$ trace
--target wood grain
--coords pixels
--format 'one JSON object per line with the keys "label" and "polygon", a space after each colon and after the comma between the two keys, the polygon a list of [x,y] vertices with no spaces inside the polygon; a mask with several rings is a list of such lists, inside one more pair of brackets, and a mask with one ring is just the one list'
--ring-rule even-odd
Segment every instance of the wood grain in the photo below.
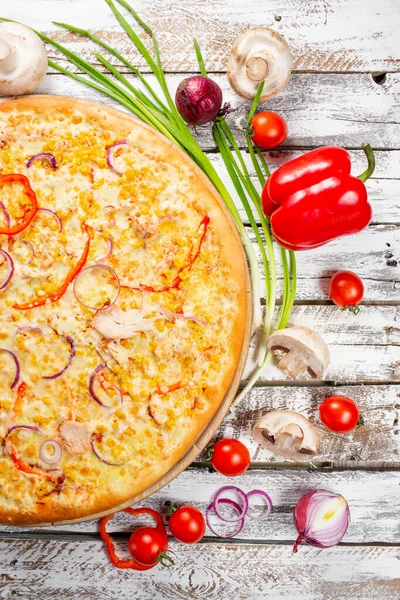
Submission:
{"label": "wood grain", "polygon": [[[281,469],[271,467],[267,469],[252,469],[239,477],[235,478],[234,484],[246,491],[257,489],[265,490],[271,497],[275,509],[269,518],[253,519],[247,518],[242,532],[237,536],[237,540],[282,541],[289,543],[293,542],[296,536],[292,514],[295,506],[302,495],[313,489],[327,489],[342,494],[348,502],[351,512],[352,519],[344,541],[348,543],[371,543],[382,542],[395,544],[399,542],[400,525],[398,516],[399,502],[400,471],[356,470],[346,471],[338,470],[317,471],[313,469]],[[194,505],[204,513],[213,496],[219,488],[232,482],[220,474],[197,468],[187,470],[161,490],[139,505],[145,505],[167,514],[166,501]],[[28,529],[32,532],[49,532],[53,534],[92,533],[98,532],[98,520],[85,523],[53,527]],[[124,513],[118,513],[109,524],[109,530],[128,533],[132,531],[132,517]],[[1,526],[0,531],[14,533],[24,531],[20,528]],[[150,524],[150,518],[141,517],[137,522]],[[229,532],[228,525],[222,525],[221,531]],[[212,539],[213,535],[207,528],[207,536]]]}
{"label": "wood grain", "polygon": [[[399,302],[400,278],[400,228],[396,225],[379,225],[370,227],[355,235],[339,238],[317,249],[296,253],[297,267],[297,290],[296,297],[298,301],[317,300],[328,301],[328,294],[329,280],[333,273],[342,269],[350,269],[356,272],[365,282],[365,302]],[[282,291],[282,283],[279,253],[276,249],[278,280],[278,298]],[[262,273],[262,265],[255,239],[250,229],[249,235],[254,242],[256,252],[259,257],[260,273]]]}
{"label": "wood grain", "polygon": [[[226,69],[227,57],[234,42],[249,26],[260,25],[271,27],[286,37],[294,55],[294,69],[310,71],[390,71],[399,70],[400,45],[394,12],[396,0],[382,0],[377,4],[369,1],[367,6],[364,0],[314,0],[308,3],[301,0],[289,0],[283,3],[279,0],[270,0],[265,6],[256,0],[212,0],[208,2],[200,0],[130,0],[131,4],[153,28],[159,42],[164,68],[169,71],[190,71],[197,70],[192,44],[193,37],[197,38],[207,59],[210,71],[222,71]],[[51,23],[52,19],[91,29],[115,46],[138,65],[142,66],[143,62],[117,23],[105,2],[97,0],[73,0],[69,2],[54,0],[14,0],[12,5],[3,7],[2,16],[14,18],[43,31],[90,59],[91,47],[84,41],[60,30]],[[134,26],[139,33],[140,27]]]}
{"label": "wood grain", "polygon": [[[357,318],[351,313],[334,306],[297,306],[290,317],[289,324],[309,327],[319,332],[328,345],[331,357],[330,363],[322,380],[335,383],[400,382],[400,333],[396,323],[400,317],[400,307],[363,306]],[[260,378],[259,382],[282,381],[290,385],[294,382],[283,374],[274,363],[267,365]],[[249,355],[243,377],[247,378],[254,368],[258,336],[253,334]],[[305,380],[301,384],[306,386],[310,382]]]}
{"label": "wood grain", "polygon": [[[362,142],[368,142],[376,149],[400,149],[400,74],[394,73],[388,74],[385,83],[377,85],[369,74],[294,74],[282,94],[263,105],[285,117],[288,123],[289,135],[284,145],[292,148],[297,147],[321,145],[337,145],[352,148],[359,148]],[[95,100],[116,106],[114,101],[74,80],[67,80],[64,76],[55,74],[47,78],[39,89],[40,93],[70,95],[90,100]],[[236,111],[227,118],[239,143],[243,146],[245,141],[242,132],[245,117],[251,104],[239,98],[231,89],[225,75],[216,75],[213,79],[220,85],[226,102],[230,102]],[[196,137],[204,150],[216,150],[209,125],[196,127]],[[167,84],[173,96],[183,76],[174,74],[167,77]],[[152,75],[145,79],[157,90],[159,90]],[[134,76],[127,76],[128,80],[137,85]]]}
{"label": "wood grain", "polygon": [[3,599],[57,600],[61,598],[71,600],[116,600],[133,597],[137,600],[202,600],[225,600],[233,597],[239,600],[292,600],[301,596],[302,600],[398,600],[400,592],[399,570],[400,552],[399,547],[351,547],[343,546],[322,550],[305,546],[293,557],[291,546],[250,544],[242,545],[216,543],[191,547],[173,542],[170,547],[177,553],[175,567],[168,569],[159,567],[141,573],[117,570],[110,563],[100,542],[81,542],[26,540],[3,540],[0,545],[2,572],[0,580],[0,594]]}
{"label": "wood grain", "polygon": [[[334,467],[365,465],[400,467],[400,386],[376,385],[361,386],[354,385],[341,387],[324,386],[290,387],[274,386],[253,388],[248,394],[241,405],[227,415],[215,438],[234,437],[242,440],[251,451],[252,464],[269,466],[275,463],[290,465],[289,461],[262,448],[251,438],[252,427],[261,416],[271,410],[287,409],[299,412],[311,420],[316,426],[321,442],[321,453],[311,462],[316,463],[326,462]],[[328,430],[321,424],[318,413],[318,407],[325,398],[336,394],[347,396],[355,401],[363,417],[363,426],[348,434],[336,434]]]}

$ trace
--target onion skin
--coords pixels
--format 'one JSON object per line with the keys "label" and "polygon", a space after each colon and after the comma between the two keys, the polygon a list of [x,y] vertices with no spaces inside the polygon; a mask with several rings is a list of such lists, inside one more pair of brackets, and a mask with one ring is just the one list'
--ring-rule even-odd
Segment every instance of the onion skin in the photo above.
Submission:
{"label": "onion skin", "polygon": [[293,517],[295,526],[299,533],[292,552],[296,553],[301,542],[304,541],[310,545],[320,548],[328,548],[337,545],[343,538],[347,531],[350,520],[350,513],[348,505],[343,496],[322,489],[312,491],[306,494],[300,499],[295,508]]}
{"label": "onion skin", "polygon": [[175,101],[177,108],[182,117],[189,123],[199,125],[208,123],[214,120],[221,108],[223,98],[221,88],[213,81],[206,76],[196,75],[185,79],[179,85],[176,92]]}

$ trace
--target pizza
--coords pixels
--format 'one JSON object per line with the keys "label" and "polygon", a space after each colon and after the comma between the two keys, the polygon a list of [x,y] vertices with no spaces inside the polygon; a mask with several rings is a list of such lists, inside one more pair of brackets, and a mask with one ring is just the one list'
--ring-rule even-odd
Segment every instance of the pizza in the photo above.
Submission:
{"label": "pizza", "polygon": [[242,368],[244,344],[248,341],[249,288],[247,267],[239,237],[223,203],[198,167],[170,141],[129,115],[102,105],[63,97],[32,96],[0,104],[0,439],[0,521],[17,524],[33,524],[77,520],[100,515],[144,497],[188,453],[202,449],[194,444],[212,418],[222,421],[221,407],[238,368]]}

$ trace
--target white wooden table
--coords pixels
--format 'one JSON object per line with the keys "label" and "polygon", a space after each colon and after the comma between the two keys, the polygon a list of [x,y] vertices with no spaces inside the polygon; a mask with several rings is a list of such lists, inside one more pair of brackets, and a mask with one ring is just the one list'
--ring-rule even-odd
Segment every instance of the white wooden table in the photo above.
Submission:
{"label": "white wooden table", "polygon": [[[224,90],[224,99],[240,109],[230,120],[236,129],[247,106],[231,93],[224,73],[228,53],[236,37],[250,25],[268,25],[283,33],[294,51],[294,73],[285,92],[267,105],[287,118],[290,134],[282,150],[265,155],[272,168],[314,146],[334,144],[350,149],[356,174],[365,168],[360,142],[370,142],[376,153],[377,169],[367,185],[374,210],[373,224],[359,235],[343,238],[317,250],[298,254],[298,295],[291,323],[308,325],[321,333],[330,346],[332,361],[324,380],[308,385],[284,380],[275,366],[269,369],[238,410],[228,416],[216,437],[233,436],[243,440],[252,451],[252,467],[235,482],[246,490],[261,487],[269,492],[274,502],[274,514],[264,523],[247,524],[238,538],[226,542],[209,534],[194,548],[171,541],[177,564],[171,569],[156,568],[145,573],[115,570],[106,556],[96,522],[73,526],[30,530],[0,527],[0,598],[34,599],[197,599],[219,600],[294,599],[400,599],[400,263],[400,35],[400,0],[268,0],[132,0],[132,5],[153,26],[159,40],[170,87],[174,90],[185,73],[197,70],[190,41],[195,34],[203,50],[211,74]],[[364,414],[365,426],[346,436],[328,434],[320,425],[323,452],[311,468],[284,463],[256,446],[249,435],[252,425],[264,409],[287,407],[301,412],[318,423],[317,407],[323,398],[336,392],[353,397]],[[51,25],[52,19],[95,30],[138,65],[142,64],[102,0],[1,0],[0,16],[16,19],[49,34],[91,59],[93,46]],[[292,522],[292,510],[303,492],[322,487],[342,493],[350,504],[352,521],[344,543],[327,551],[304,546],[292,557],[292,545],[296,535]],[[214,491],[228,481],[209,469],[201,460],[143,504],[162,510],[165,500],[188,502],[204,510]],[[327,298],[329,275],[341,268],[351,268],[363,278],[367,292],[358,317],[334,307]],[[40,91],[108,101],[60,74],[49,74]],[[198,132],[202,144],[223,173],[222,161],[216,151],[208,128]],[[132,524],[121,516],[112,525],[123,543]]]}

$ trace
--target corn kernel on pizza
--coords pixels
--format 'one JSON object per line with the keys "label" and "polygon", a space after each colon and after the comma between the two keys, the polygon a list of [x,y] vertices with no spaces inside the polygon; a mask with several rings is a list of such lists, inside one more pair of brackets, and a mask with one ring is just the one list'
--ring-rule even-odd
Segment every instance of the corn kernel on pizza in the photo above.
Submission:
{"label": "corn kernel on pizza", "polygon": [[189,450],[221,404],[236,372],[246,333],[247,293],[247,270],[240,242],[225,210],[199,170],[178,148],[134,118],[101,105],[57,97],[34,96],[0,104],[0,442],[0,521],[25,524],[81,519],[129,502],[159,480]]}

